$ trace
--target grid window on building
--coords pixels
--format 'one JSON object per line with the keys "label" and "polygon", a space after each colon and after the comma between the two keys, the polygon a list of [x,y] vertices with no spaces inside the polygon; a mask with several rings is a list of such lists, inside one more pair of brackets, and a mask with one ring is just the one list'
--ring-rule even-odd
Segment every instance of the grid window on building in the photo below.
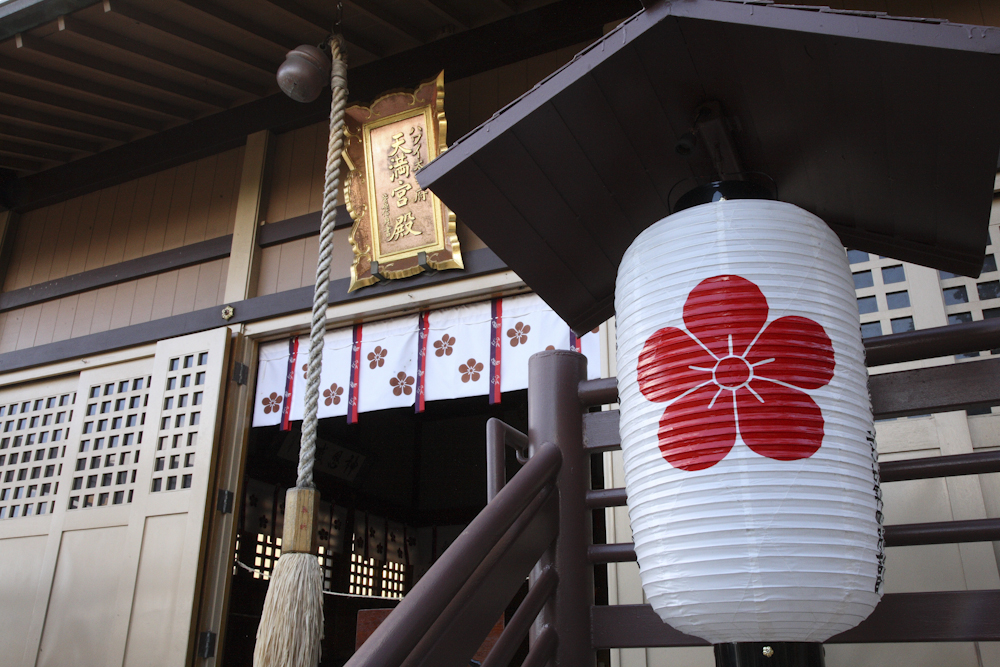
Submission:
{"label": "grid window on building", "polygon": [[867,252],[856,250],[848,249],[847,252],[848,258],[851,264],[865,262],[869,260],[869,256]]}
{"label": "grid window on building", "polygon": [[915,330],[914,322],[912,317],[906,316],[908,317],[897,318],[891,319],[891,325],[892,333],[903,333]]}
{"label": "grid window on building", "polygon": [[997,265],[996,260],[994,254],[987,254],[984,259],[982,273],[988,273],[997,271]]}
{"label": "grid window on building", "polygon": [[980,300],[987,300],[1000,298],[1000,281],[991,281],[977,284],[977,289]]}
{"label": "grid window on building", "polygon": [[869,270],[867,271],[856,272],[852,274],[854,282],[855,289],[860,289],[874,286],[874,282],[872,272]]}
{"label": "grid window on building", "polygon": [[907,291],[901,291],[897,292],[889,293],[886,296],[888,310],[898,309],[910,307],[910,299]]}
{"label": "grid window on building", "polygon": [[877,312],[878,307],[875,295],[874,296],[858,298],[857,302],[859,314],[864,314]]}
{"label": "grid window on building", "polygon": [[894,265],[892,266],[884,267],[881,269],[883,284],[890,284],[904,282],[906,278],[904,269],[902,265]]}
{"label": "grid window on building", "polygon": [[861,329],[862,337],[865,338],[877,336],[881,336],[882,332],[881,323],[878,321],[861,324]]}
{"label": "grid window on building", "polygon": [[965,286],[960,286],[944,289],[943,291],[945,303],[947,305],[952,305],[968,303],[969,301],[968,294]]}

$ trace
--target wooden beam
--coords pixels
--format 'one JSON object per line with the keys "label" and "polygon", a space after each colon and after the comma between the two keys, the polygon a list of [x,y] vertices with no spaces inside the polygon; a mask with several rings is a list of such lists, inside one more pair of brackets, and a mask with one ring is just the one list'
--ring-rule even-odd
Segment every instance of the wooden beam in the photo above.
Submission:
{"label": "wooden beam", "polygon": [[[226,322],[221,316],[221,305],[192,312],[16,351],[0,354],[0,374],[13,371],[140,345],[164,339],[219,327],[266,320],[281,316],[310,310],[314,288],[310,285],[301,288],[249,299],[234,304],[235,316]],[[330,306],[340,305],[386,295],[410,292],[417,289],[504,271],[507,267],[487,247],[463,253],[466,266],[465,271],[441,271],[431,275],[421,274],[408,279],[388,281],[383,285],[349,293],[350,277],[330,282]]]}
{"label": "wooden beam", "polygon": [[4,80],[0,85],[0,93],[44,104],[62,109],[70,110],[96,117],[139,128],[156,131],[163,129],[165,125],[162,121],[139,115],[120,108],[114,108],[52,92],[21,85]]}
{"label": "wooden beam", "polygon": [[164,64],[179,70],[220,83],[226,86],[261,97],[270,92],[268,88],[230,74],[147,44],[139,40],[130,38],[82,21],[71,16],[63,16],[58,20],[59,29],[79,35],[93,41]]}
{"label": "wooden beam", "polygon": [[54,128],[86,135],[122,142],[127,142],[134,136],[132,132],[74,119],[42,112],[35,109],[5,104],[0,109],[0,115]]}
{"label": "wooden beam", "polygon": [[39,283],[0,294],[0,312],[21,308],[154,275],[224,258],[229,255],[232,239],[230,234],[137,258]]}
{"label": "wooden beam", "polygon": [[[0,293],[0,312],[21,308],[88,291],[95,290],[185,267],[192,266],[228,257],[233,243],[233,235],[226,235],[129,260]],[[257,247],[263,248],[319,235],[320,212],[314,212],[297,217],[260,226],[256,230]],[[350,227],[353,223],[344,205],[337,206],[335,229]]]}
{"label": "wooden beam", "polygon": [[[308,23],[316,28],[328,33],[333,29],[335,20],[317,12],[292,0],[265,0],[271,5]],[[358,33],[341,25],[341,32],[349,45],[356,46],[370,55],[379,58],[385,55],[385,49],[373,41]]]}
{"label": "wooden beam", "polygon": [[15,137],[68,148],[83,152],[96,153],[101,149],[101,144],[93,141],[20,126],[0,121],[0,135]]}
{"label": "wooden beam", "polygon": [[41,145],[25,143],[8,139],[4,139],[0,144],[0,151],[17,155],[36,158],[46,160],[65,162],[69,161],[74,156],[75,152]]}
{"label": "wooden beam", "polygon": [[200,46],[273,76],[279,64],[257,56],[231,45],[210,37],[190,28],[186,27],[134,6],[117,0],[103,0],[105,13],[115,13],[178,39]]}
{"label": "wooden beam", "polygon": [[[81,160],[0,184],[0,197],[21,212],[60,201],[242,145],[248,135],[266,128],[278,133],[328,119],[330,99],[328,89],[315,103],[299,104],[278,93],[130,143]],[[529,12],[457,34],[387,58],[352,68],[349,72],[351,101],[366,104],[386,90],[411,87],[445,69],[450,80],[460,79],[547,52],[601,37],[605,23],[630,15],[642,7],[638,0],[561,0]],[[523,21],[529,21],[537,29],[528,35],[516,28]]]}
{"label": "wooden beam", "polygon": [[270,131],[262,130],[248,137],[243,159],[243,167],[235,217],[234,230],[224,297],[226,303],[239,301],[256,296],[260,262],[260,249],[257,238],[258,232],[267,202],[267,188],[274,144]]}
{"label": "wooden beam", "polygon": [[34,63],[0,55],[0,68],[20,76],[47,82],[64,87],[85,92],[95,96],[128,104],[178,118],[193,119],[199,114],[195,111],[133,92],[102,84],[83,78],[41,66]]}
{"label": "wooden beam", "polygon": [[368,20],[373,22],[392,32],[415,45],[423,44],[429,40],[426,37],[417,31],[400,25],[405,25],[403,21],[396,22],[388,19],[383,16],[381,11],[374,8],[369,8],[363,0],[346,0],[345,5],[361,15]]}
{"label": "wooden beam", "polygon": [[210,93],[114,62],[61,45],[49,40],[36,38],[26,34],[18,34],[16,38],[17,48],[25,48],[67,62],[142,85],[167,92],[171,94],[221,109],[228,108],[233,100]]}

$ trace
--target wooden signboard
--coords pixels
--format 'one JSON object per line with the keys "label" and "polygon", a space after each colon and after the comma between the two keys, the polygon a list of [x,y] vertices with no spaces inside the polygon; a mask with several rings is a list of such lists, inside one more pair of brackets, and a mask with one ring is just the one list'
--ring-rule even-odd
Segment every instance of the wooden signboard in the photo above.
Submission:
{"label": "wooden signboard", "polygon": [[444,90],[443,71],[436,78],[421,85],[414,92],[396,92],[382,96],[369,107],[347,108],[344,155],[351,172],[344,185],[346,206],[354,221],[350,240],[354,253],[350,291],[384,280],[404,278],[426,271],[464,268],[457,236],[455,216],[429,190],[420,190],[415,173],[446,149],[446,124],[443,107]]}

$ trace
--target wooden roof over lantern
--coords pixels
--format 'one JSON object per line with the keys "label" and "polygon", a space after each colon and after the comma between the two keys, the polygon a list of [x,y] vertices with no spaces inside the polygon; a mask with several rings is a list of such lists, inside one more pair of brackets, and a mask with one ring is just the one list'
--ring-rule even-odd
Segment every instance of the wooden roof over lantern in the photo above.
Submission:
{"label": "wooden roof over lantern", "polygon": [[613,300],[617,266],[626,248],[641,230],[665,216],[685,189],[711,179],[712,159],[701,141],[686,158],[675,150],[678,140],[693,127],[696,109],[717,102],[742,169],[765,174],[775,181],[779,198],[823,217],[847,246],[966,275],[979,275],[986,246],[1000,138],[1000,30],[925,19],[894,18],[882,14],[726,0],[677,0],[652,3],[453,146],[417,176],[579,333],[614,315]]}

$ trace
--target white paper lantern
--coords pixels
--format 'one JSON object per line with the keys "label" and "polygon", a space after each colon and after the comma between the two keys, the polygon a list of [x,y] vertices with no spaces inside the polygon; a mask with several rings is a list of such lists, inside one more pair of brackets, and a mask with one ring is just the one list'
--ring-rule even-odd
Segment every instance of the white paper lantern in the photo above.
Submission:
{"label": "white paper lantern", "polygon": [[880,599],[883,567],[881,505],[866,368],[850,267],[838,238],[822,220],[788,203],[737,199],[700,205],[659,221],[638,236],[620,264],[616,292],[621,433],[629,511],[645,595],[662,619],[677,629],[715,643],[767,641],[821,642],[864,621]]}

